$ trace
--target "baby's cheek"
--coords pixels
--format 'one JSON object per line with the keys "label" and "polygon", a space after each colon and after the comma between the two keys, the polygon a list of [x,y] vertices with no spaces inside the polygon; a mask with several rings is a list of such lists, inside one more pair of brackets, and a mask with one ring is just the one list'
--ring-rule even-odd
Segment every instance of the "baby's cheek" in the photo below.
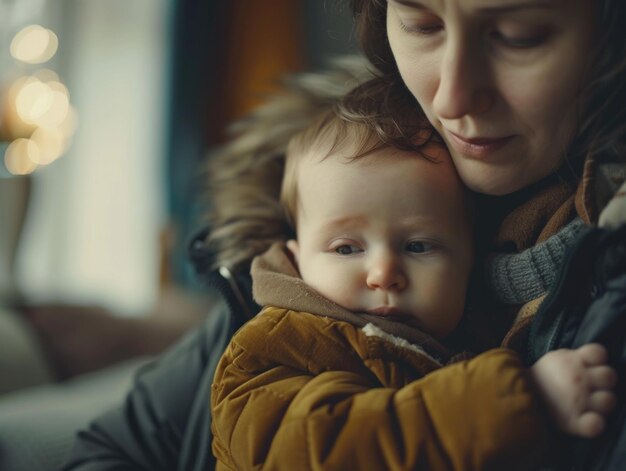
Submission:
{"label": "baby's cheek", "polygon": [[454,276],[448,278],[448,283],[436,283],[426,287],[423,293],[424,300],[427,300],[428,308],[426,309],[429,323],[445,331],[451,331],[458,323],[463,313],[465,301],[465,288],[458,285]]}
{"label": "baby's cheek", "polygon": [[349,310],[355,311],[359,309],[359,292],[358,288],[355,284],[354,280],[347,278],[342,279],[337,277],[329,277],[327,281],[328,290],[329,294],[327,298],[336,303]]}
{"label": "baby's cheek", "polygon": [[310,272],[308,279],[303,279],[310,286],[326,298],[348,309],[352,310],[356,308],[357,295],[355,281],[350,275],[343,270],[319,267],[316,272],[319,276],[312,276]]}

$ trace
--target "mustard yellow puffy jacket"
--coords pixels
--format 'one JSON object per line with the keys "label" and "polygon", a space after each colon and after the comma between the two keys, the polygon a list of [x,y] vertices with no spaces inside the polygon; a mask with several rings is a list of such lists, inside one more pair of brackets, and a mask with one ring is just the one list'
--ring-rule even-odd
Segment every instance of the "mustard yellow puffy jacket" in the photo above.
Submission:
{"label": "mustard yellow puffy jacket", "polygon": [[[349,470],[507,470],[536,469],[545,449],[549,429],[526,371],[515,352],[504,349],[493,350],[471,359],[444,366],[420,347],[392,336],[372,324],[362,326],[328,317],[284,308],[268,307],[238,331],[227,348],[216,371],[211,398],[213,418],[213,451],[218,461],[218,469]],[[306,294],[289,299],[310,299]]]}

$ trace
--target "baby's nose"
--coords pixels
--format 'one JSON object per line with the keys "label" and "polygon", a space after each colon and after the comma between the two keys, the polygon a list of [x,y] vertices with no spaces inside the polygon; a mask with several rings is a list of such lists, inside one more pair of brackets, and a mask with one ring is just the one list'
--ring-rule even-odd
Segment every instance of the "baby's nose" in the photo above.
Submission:
{"label": "baby's nose", "polygon": [[401,291],[407,286],[407,279],[399,262],[394,257],[384,256],[378,258],[371,266],[368,271],[366,281],[369,288],[374,289],[379,289]]}

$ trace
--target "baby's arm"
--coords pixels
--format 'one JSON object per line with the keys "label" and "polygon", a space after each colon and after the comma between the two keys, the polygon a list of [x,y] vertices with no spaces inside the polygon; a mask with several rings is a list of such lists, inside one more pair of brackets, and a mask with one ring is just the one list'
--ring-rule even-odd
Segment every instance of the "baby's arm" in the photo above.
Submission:
{"label": "baby's arm", "polygon": [[605,348],[598,344],[587,344],[575,350],[562,349],[549,352],[538,360],[530,369],[531,375],[545,403],[551,418],[558,429],[566,433],[591,438],[598,436],[604,429],[607,416],[616,405],[616,398],[613,390],[617,381],[615,370],[607,365],[607,353]]}
{"label": "baby's arm", "polygon": [[[441,470],[516,469],[537,469],[548,441],[548,421],[528,370],[513,351],[501,349],[489,351],[471,360],[456,363],[433,371],[422,378],[413,381],[407,377],[410,353],[387,348],[366,336],[356,327],[307,313],[267,311],[249,321],[234,337],[221,360],[216,372],[211,396],[214,434],[213,452],[228,469],[299,469],[307,465],[312,469],[432,469]],[[423,357],[422,366],[433,365]],[[399,362],[391,361],[397,353]]]}

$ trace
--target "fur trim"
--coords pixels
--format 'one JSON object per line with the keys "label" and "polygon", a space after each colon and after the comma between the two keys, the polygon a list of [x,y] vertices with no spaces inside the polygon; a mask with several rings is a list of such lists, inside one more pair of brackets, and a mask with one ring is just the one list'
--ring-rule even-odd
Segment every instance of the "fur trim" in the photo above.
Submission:
{"label": "fur trim", "polygon": [[305,73],[286,79],[283,92],[275,96],[245,119],[235,124],[231,129],[232,140],[213,156],[208,163],[208,196],[212,209],[208,215],[208,224],[212,229],[206,241],[215,256],[214,268],[225,266],[234,272],[247,267],[253,257],[263,252],[274,242],[287,239],[290,232],[279,199],[285,149],[290,138],[296,133],[302,130],[315,118],[332,107],[350,90],[373,75],[371,68],[362,56],[353,55],[335,60],[330,70],[323,73]]}
{"label": "fur trim", "polygon": [[367,323],[362,329],[365,335],[369,337],[377,337],[382,339],[399,347],[407,349],[427,357],[434,362],[442,366],[442,363],[437,359],[428,354],[425,350],[418,346],[409,342],[404,339],[388,333],[371,323]]}

